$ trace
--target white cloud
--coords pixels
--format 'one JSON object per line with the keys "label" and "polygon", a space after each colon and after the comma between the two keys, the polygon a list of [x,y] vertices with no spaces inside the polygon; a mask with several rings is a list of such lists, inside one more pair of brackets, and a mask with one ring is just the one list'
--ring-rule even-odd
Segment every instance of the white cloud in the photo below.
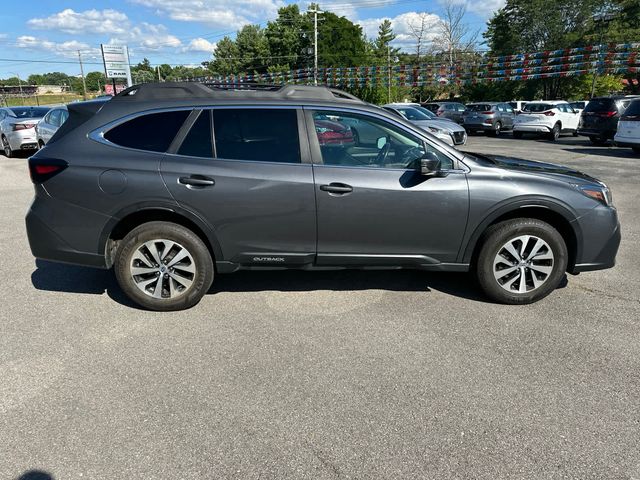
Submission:
{"label": "white cloud", "polygon": [[27,25],[31,28],[41,30],[56,30],[72,34],[90,33],[107,34],[118,34],[126,32],[130,25],[127,15],[116,10],[106,9],[101,11],[93,9],[82,12],[77,12],[72,9],[64,9],[64,10],[44,18],[33,18],[27,21]]}
{"label": "white cloud", "polygon": [[394,46],[401,48],[404,50],[410,50],[416,43],[416,38],[411,33],[411,26],[419,27],[422,20],[421,15],[425,15],[425,30],[423,42],[428,42],[434,38],[437,34],[437,25],[441,18],[434,14],[427,14],[416,12],[405,12],[392,18],[387,17],[364,19],[357,22],[363,29],[368,38],[373,39],[377,38],[379,25],[386,19],[390,20],[397,39],[392,42]]}
{"label": "white cloud", "polygon": [[248,23],[259,23],[267,19],[275,18],[277,14],[277,9],[285,5],[284,0],[130,0],[134,3],[155,9],[156,13],[169,16],[172,20],[190,22],[196,22],[219,28],[232,29],[237,29]]}
{"label": "white cloud", "polygon": [[210,42],[203,38],[198,38],[191,40],[189,44],[185,47],[184,47],[183,51],[188,52],[204,52],[211,53],[215,50],[216,46],[216,42]]}
{"label": "white cloud", "polygon": [[144,22],[129,29],[125,34],[110,38],[109,44],[128,44],[141,51],[157,51],[166,48],[177,48],[182,46],[181,40],[169,33],[166,27],[160,24],[151,24]]}
{"label": "white cloud", "polygon": [[86,56],[96,55],[100,50],[92,47],[86,43],[74,40],[63,42],[55,42],[32,36],[24,35],[26,36],[21,36],[16,39],[16,47],[25,49],[50,52],[72,58],[77,58],[78,51],[79,51]]}

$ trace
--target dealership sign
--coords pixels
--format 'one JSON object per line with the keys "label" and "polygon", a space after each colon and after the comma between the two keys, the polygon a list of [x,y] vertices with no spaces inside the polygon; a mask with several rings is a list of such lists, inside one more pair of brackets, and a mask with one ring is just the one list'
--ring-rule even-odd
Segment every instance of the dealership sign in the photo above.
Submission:
{"label": "dealership sign", "polygon": [[131,85],[131,75],[128,54],[128,50],[126,46],[105,45],[101,44],[105,72],[106,78],[117,79],[126,79],[129,86]]}

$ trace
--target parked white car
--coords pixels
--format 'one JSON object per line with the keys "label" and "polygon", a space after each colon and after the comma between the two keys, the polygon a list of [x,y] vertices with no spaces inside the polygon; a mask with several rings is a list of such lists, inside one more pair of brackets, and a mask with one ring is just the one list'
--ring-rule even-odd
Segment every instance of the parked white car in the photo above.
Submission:
{"label": "parked white car", "polygon": [[614,139],[615,144],[620,147],[627,147],[632,148],[634,152],[640,154],[640,100],[634,100],[623,113],[618,122],[617,132],[616,133]]}
{"label": "parked white car", "polygon": [[546,134],[550,140],[554,141],[558,139],[561,133],[570,133],[577,137],[577,131],[580,115],[565,101],[539,101],[537,102],[529,102],[523,108],[522,113],[516,116],[514,124],[513,135],[516,138],[521,138],[524,133],[529,133]]}
{"label": "parked white car", "polygon": [[60,106],[51,109],[35,127],[38,148],[42,148],[50,139],[60,127],[67,119],[69,114],[66,106]]}
{"label": "parked white car", "polygon": [[518,114],[522,112],[522,110],[527,103],[529,103],[529,101],[510,101],[512,102],[508,102],[508,103],[516,114]]}

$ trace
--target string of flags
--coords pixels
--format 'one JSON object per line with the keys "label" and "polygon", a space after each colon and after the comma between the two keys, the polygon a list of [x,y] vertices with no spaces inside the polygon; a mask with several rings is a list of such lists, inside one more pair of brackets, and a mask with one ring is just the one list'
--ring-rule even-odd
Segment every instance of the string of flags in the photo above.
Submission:
{"label": "string of flags", "polygon": [[[600,74],[640,74],[640,42],[589,46],[557,50],[492,57],[475,54],[450,64],[423,63],[387,66],[323,67],[318,69],[318,83],[332,87],[346,88],[388,86],[390,79],[393,86],[412,87],[443,84],[467,85],[507,81],[519,81],[535,79],[579,76],[596,71]],[[309,84],[313,82],[314,74],[313,68],[302,68],[284,72],[201,77],[185,79],[193,81],[226,84],[259,83],[280,84]]]}

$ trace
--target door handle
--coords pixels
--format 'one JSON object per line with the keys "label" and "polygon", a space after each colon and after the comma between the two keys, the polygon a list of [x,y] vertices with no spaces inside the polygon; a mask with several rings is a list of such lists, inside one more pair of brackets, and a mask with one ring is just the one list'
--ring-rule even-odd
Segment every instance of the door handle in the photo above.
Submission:
{"label": "door handle", "polygon": [[353,187],[347,184],[339,183],[334,182],[327,185],[321,185],[319,190],[325,191],[330,193],[341,194],[351,193],[353,191]]}
{"label": "door handle", "polygon": [[203,187],[212,186],[216,183],[212,178],[200,175],[193,175],[188,177],[180,177],[178,181],[181,184],[185,185],[189,187]]}

